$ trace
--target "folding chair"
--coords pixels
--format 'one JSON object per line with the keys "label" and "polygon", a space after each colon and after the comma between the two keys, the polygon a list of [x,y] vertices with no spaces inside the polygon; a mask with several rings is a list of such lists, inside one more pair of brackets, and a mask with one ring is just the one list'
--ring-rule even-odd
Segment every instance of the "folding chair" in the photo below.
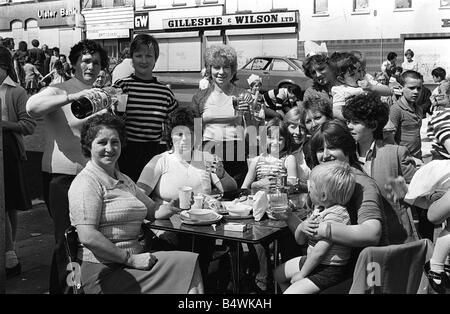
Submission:
{"label": "folding chair", "polygon": [[67,257],[69,261],[67,268],[70,272],[67,278],[68,285],[72,287],[72,293],[75,294],[84,294],[84,293],[81,287],[81,282],[80,280],[81,272],[80,268],[82,261],[77,258],[78,249],[82,247],[81,243],[79,241],[77,232],[76,227],[72,226],[67,228],[64,234],[64,245]]}

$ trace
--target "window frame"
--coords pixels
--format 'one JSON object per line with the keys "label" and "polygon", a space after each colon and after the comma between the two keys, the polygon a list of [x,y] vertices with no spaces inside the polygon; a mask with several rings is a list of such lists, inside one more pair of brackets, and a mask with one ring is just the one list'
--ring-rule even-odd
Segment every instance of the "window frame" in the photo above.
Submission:
{"label": "window frame", "polygon": [[[318,16],[330,15],[329,14],[329,5],[328,0],[313,0],[313,15]],[[318,11],[317,4],[318,1],[326,1],[326,11]]]}

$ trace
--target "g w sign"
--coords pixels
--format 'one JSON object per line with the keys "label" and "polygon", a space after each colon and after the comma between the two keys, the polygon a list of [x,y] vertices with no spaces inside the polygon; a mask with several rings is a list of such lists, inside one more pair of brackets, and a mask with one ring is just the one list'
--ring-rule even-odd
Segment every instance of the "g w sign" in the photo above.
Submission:
{"label": "g w sign", "polygon": [[146,13],[135,13],[134,20],[134,29],[148,29],[149,27],[149,19],[148,12],[144,12]]}

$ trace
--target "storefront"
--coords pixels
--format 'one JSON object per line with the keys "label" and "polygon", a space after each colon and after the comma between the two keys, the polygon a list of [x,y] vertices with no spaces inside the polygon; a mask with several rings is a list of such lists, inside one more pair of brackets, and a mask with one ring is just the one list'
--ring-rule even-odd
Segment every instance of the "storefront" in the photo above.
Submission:
{"label": "storefront", "polygon": [[19,41],[26,41],[30,48],[32,39],[39,39],[40,45],[47,44],[50,48],[55,47],[60,47],[61,53],[68,54],[72,46],[82,38],[83,28],[81,21],[80,10],[80,2],[75,0],[66,0],[64,1],[53,1],[26,3],[22,3],[19,5],[4,5],[0,6],[0,36],[4,37],[11,37],[15,39],[16,48]]}
{"label": "storefront", "polygon": [[114,64],[118,57],[120,52],[130,44],[130,37],[133,26],[133,18],[134,10],[132,6],[122,6],[124,7],[84,9],[82,13],[85,18],[86,28],[86,38],[94,40],[100,43],[107,51],[110,58],[110,62]]}
{"label": "storefront", "polygon": [[238,56],[238,67],[243,66],[250,58],[260,55],[279,55],[291,57],[297,57],[299,17],[298,11],[267,12],[244,14],[222,14],[222,7],[209,6],[202,8],[187,8],[168,14],[168,10],[140,11],[135,12],[134,27],[134,33],[149,33],[156,37],[160,45],[160,56],[154,71],[200,71],[203,65],[203,54],[206,47],[216,43],[227,43],[236,49]]}

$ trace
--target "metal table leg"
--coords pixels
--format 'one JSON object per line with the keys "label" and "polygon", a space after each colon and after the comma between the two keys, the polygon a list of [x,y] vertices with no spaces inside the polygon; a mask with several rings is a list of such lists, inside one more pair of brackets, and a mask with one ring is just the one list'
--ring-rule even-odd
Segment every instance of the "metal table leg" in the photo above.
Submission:
{"label": "metal table leg", "polygon": [[[274,241],[274,267],[275,269],[278,265],[278,241],[276,238]],[[278,290],[278,286],[276,281],[274,279],[274,293],[277,294]]]}

